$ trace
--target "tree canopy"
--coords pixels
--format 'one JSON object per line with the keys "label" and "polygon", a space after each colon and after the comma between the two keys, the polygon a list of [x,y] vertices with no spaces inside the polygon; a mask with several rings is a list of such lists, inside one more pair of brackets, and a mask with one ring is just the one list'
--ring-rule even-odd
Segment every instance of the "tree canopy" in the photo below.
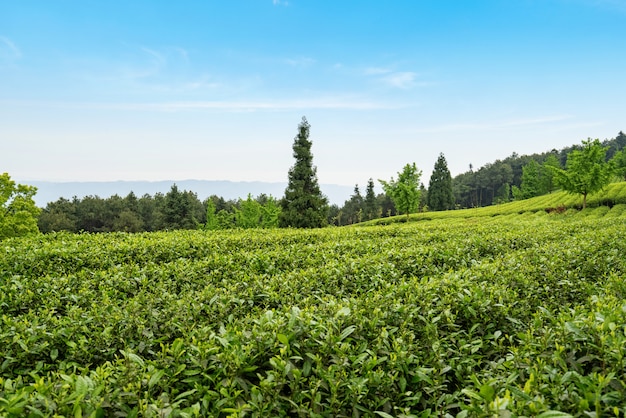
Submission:
{"label": "tree canopy", "polygon": [[572,194],[580,194],[583,198],[582,208],[586,208],[586,202],[587,196],[603,189],[611,180],[613,173],[613,163],[606,161],[605,157],[607,148],[602,146],[598,139],[593,140],[583,140],[580,149],[575,149],[568,154],[565,169],[553,167],[552,169],[555,175],[556,182],[564,190]]}
{"label": "tree canopy", "polygon": [[8,173],[3,173],[0,177],[0,240],[7,238],[16,237],[38,232],[37,220],[40,210],[34,203],[33,197],[36,193],[37,189],[32,186],[18,184],[12,180]]}
{"label": "tree canopy", "polygon": [[296,160],[294,166],[288,171],[288,185],[281,203],[282,211],[279,218],[280,227],[312,228],[321,227],[327,225],[328,201],[322,194],[317,179],[316,168],[313,164],[313,155],[311,151],[312,143],[309,138],[310,125],[304,116],[298,127],[298,135],[294,138],[293,149],[293,156]]}
{"label": "tree canopy", "polygon": [[385,192],[393,201],[396,208],[399,212],[407,215],[407,221],[410,214],[417,211],[420,199],[420,185],[419,183],[422,172],[416,168],[415,162],[411,164],[406,164],[401,172],[398,173],[398,179],[396,180],[392,177],[389,181],[379,180]]}

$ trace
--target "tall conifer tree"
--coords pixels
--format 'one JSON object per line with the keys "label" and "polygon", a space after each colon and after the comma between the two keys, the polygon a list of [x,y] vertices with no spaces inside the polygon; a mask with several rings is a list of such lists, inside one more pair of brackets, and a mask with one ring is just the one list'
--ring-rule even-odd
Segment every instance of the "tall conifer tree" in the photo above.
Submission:
{"label": "tall conifer tree", "polygon": [[285,191],[285,195],[281,201],[282,210],[279,221],[281,227],[312,228],[325,226],[327,222],[328,204],[327,198],[321,194],[316,173],[316,168],[313,164],[313,156],[311,152],[312,141],[308,140],[310,125],[304,116],[298,127],[298,135],[294,138],[293,155],[296,160],[294,166],[290,168],[288,175],[288,185]]}
{"label": "tall conifer tree", "polygon": [[430,178],[428,193],[428,206],[430,210],[436,210],[434,211],[451,209],[454,204],[454,200],[452,186],[452,180],[450,172],[447,166],[447,162],[442,152],[440,154],[435,164],[433,172]]}
{"label": "tall conifer tree", "polygon": [[366,194],[364,202],[364,212],[365,220],[371,220],[377,218],[379,215],[379,207],[376,195],[374,189],[374,182],[372,178],[370,178],[367,185]]}

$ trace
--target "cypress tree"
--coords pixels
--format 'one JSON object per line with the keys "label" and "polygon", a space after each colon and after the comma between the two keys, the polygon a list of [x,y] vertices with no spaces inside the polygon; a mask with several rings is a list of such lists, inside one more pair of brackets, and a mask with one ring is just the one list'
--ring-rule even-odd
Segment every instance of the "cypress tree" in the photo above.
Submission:
{"label": "cypress tree", "polygon": [[428,206],[430,210],[436,210],[434,211],[451,209],[453,207],[454,201],[452,186],[452,180],[450,172],[447,166],[447,162],[442,152],[440,154],[435,164],[433,172],[430,178],[428,193]]}
{"label": "cypress tree", "polygon": [[327,222],[328,202],[321,192],[319,186],[316,173],[316,168],[313,164],[313,156],[311,152],[312,143],[309,138],[310,125],[304,116],[298,127],[298,135],[294,138],[293,149],[293,155],[296,160],[294,166],[290,168],[288,175],[288,185],[281,203],[282,210],[279,221],[281,227],[312,228],[325,226]]}

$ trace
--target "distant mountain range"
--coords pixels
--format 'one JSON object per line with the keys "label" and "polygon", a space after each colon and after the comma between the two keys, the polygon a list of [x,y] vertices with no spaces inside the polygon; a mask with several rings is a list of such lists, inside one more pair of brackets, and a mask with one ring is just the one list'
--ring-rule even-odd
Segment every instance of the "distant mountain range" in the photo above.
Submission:
{"label": "distant mountain range", "polygon": [[[132,191],[138,197],[148,194],[152,196],[158,193],[166,194],[170,190],[172,185],[176,184],[179,190],[185,190],[195,192],[199,199],[203,200],[212,195],[220,196],[227,200],[247,197],[248,193],[255,197],[261,194],[271,195],[277,198],[281,198],[288,183],[215,181],[207,180],[182,180],[180,181],[124,181],[102,182],[60,182],[38,181],[17,181],[21,184],[27,184],[37,187],[38,191],[34,198],[36,204],[40,207],[45,207],[47,203],[56,201],[62,198],[71,199],[75,196],[81,198],[88,196],[97,196],[103,198],[107,198],[116,194],[123,198]],[[353,192],[353,186],[326,184],[320,184],[320,188],[331,204],[343,205]]]}

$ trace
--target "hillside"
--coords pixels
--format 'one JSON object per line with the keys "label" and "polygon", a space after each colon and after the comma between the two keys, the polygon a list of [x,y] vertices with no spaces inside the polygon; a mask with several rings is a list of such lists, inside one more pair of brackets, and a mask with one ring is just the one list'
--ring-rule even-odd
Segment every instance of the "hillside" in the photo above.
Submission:
{"label": "hillside", "polygon": [[[564,213],[569,216],[585,216],[591,212],[600,213],[605,213],[610,216],[619,215],[626,207],[626,182],[610,183],[604,190],[588,197],[586,210],[580,211],[583,199],[578,195],[569,194],[563,191],[559,191],[533,198],[485,207],[445,211],[416,213],[409,216],[409,221],[464,218],[473,218],[535,213],[541,215],[550,213],[559,214]],[[406,222],[406,215],[387,218],[382,218],[359,224],[363,225],[381,225],[400,222]]]}

